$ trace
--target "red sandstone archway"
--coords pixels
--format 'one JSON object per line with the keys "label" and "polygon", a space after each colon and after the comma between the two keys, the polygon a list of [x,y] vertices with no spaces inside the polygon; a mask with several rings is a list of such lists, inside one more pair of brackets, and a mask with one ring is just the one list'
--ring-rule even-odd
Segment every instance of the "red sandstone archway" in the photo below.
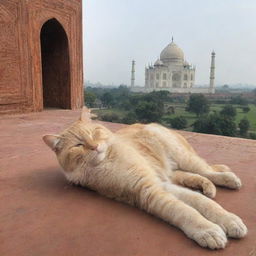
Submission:
{"label": "red sandstone archway", "polygon": [[71,108],[71,92],[70,71],[69,48],[68,39],[65,31],[61,24],[55,19],[51,19],[46,21],[42,27],[40,36],[41,44],[42,77],[43,89],[43,104],[44,108],[50,107],[55,108],[65,108],[63,109]]}

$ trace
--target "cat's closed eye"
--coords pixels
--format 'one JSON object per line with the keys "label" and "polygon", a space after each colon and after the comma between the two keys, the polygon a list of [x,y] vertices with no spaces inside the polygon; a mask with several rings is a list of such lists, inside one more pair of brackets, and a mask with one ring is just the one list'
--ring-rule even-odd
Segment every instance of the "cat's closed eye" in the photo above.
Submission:
{"label": "cat's closed eye", "polygon": [[84,146],[84,144],[80,143],[77,144],[73,147],[77,147]]}

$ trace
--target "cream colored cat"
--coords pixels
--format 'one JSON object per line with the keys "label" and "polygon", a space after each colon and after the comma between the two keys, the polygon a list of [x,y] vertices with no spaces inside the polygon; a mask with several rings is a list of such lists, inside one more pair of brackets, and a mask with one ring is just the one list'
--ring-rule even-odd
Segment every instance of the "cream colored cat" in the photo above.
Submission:
{"label": "cream colored cat", "polygon": [[[99,123],[92,121],[90,111],[84,107],[80,120],[58,135],[45,135],[43,138],[46,144],[56,153],[59,163],[63,167],[66,178],[73,183],[88,187],[108,197],[134,205],[178,227],[190,238],[194,240],[203,247],[214,249],[224,248],[227,242],[227,236],[237,238],[245,237],[247,229],[239,217],[225,210],[215,202],[205,196],[213,198],[217,192],[214,184],[238,190],[242,185],[239,179],[226,165],[218,165],[210,166],[199,156],[182,136],[173,131],[156,124],[135,124],[122,129],[114,133]],[[206,195],[188,189],[181,186],[199,189]]]}

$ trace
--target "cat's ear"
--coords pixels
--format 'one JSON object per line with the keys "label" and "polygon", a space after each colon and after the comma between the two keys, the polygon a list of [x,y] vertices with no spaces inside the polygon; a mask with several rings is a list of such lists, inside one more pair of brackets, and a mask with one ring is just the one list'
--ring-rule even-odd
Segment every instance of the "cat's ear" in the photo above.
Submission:
{"label": "cat's ear", "polygon": [[81,115],[80,117],[80,121],[89,122],[91,121],[90,115],[90,111],[85,105],[82,109]]}
{"label": "cat's ear", "polygon": [[47,145],[54,151],[56,151],[56,146],[59,141],[60,141],[60,137],[57,135],[45,135],[44,134],[43,139],[46,144]]}
{"label": "cat's ear", "polygon": [[82,109],[81,115],[79,120],[82,121],[87,122],[91,122],[92,120],[92,118],[96,118],[98,116],[94,114],[91,114],[91,110],[89,109],[88,109],[85,105]]}

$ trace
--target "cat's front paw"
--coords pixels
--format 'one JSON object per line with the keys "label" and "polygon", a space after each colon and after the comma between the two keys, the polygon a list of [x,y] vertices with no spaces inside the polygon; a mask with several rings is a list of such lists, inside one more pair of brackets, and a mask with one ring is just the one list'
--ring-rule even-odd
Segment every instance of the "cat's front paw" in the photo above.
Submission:
{"label": "cat's front paw", "polygon": [[221,174],[222,178],[224,182],[223,186],[233,189],[240,189],[242,185],[241,181],[234,173],[230,172],[224,172],[222,173]]}
{"label": "cat's front paw", "polygon": [[247,228],[243,222],[239,217],[234,214],[230,213],[227,213],[229,214],[224,217],[223,216],[222,222],[220,225],[229,237],[236,238],[241,238],[247,235]]}
{"label": "cat's front paw", "polygon": [[225,248],[227,242],[227,238],[225,234],[221,228],[217,225],[214,225],[213,227],[195,232],[193,236],[192,237],[199,245],[203,247],[207,247],[211,249],[220,249]]}

